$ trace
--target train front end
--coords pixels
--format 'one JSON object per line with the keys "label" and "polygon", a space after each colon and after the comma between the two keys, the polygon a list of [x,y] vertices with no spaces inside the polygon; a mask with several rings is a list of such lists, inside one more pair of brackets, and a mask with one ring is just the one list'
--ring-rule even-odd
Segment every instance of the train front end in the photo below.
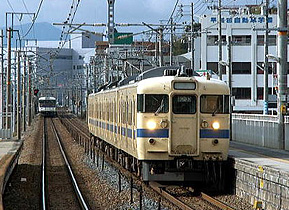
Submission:
{"label": "train front end", "polygon": [[138,86],[137,105],[137,143],[138,157],[142,162],[143,179],[146,181],[195,181],[200,182],[205,180],[207,176],[213,176],[211,168],[216,167],[227,160],[229,141],[229,89],[222,81],[208,81],[202,78],[188,77],[166,76],[168,77],[154,78],[148,79],[140,82]]}
{"label": "train front end", "polygon": [[38,100],[38,109],[39,113],[45,116],[55,116],[56,114],[56,98],[52,97],[40,97]]}

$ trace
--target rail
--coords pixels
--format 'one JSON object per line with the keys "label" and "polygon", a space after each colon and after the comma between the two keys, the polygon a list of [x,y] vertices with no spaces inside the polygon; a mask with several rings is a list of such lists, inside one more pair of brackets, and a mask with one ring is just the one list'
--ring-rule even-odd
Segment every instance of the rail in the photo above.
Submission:
{"label": "rail", "polygon": [[41,164],[42,172],[42,176],[41,180],[42,180],[41,184],[42,194],[42,209],[45,210],[46,208],[46,189],[45,185],[46,175],[46,164],[45,166],[46,160],[46,146],[47,132],[46,128],[48,127],[46,125],[47,121],[45,117],[44,119],[43,128],[42,145],[42,166]]}
{"label": "rail", "polygon": [[[77,197],[81,209],[88,210],[89,208],[83,196],[79,187],[76,179],[71,166],[66,155],[63,147],[61,141],[60,137],[57,131],[54,123],[51,119],[52,124],[51,125],[52,130],[56,138],[60,151],[65,162],[65,164],[68,170],[69,175],[71,179],[75,194]],[[46,210],[46,193],[45,195],[46,188],[45,183],[46,175],[45,171],[46,171],[45,161],[46,157],[45,152],[46,154],[46,149],[47,133],[46,129],[47,129],[46,121],[44,118],[43,138],[43,148],[42,153],[43,151],[42,172],[42,208]]]}
{"label": "rail", "polygon": [[223,210],[237,210],[220,201],[202,192],[201,191],[201,195],[202,199],[203,199],[217,207]]}
{"label": "rail", "polygon": [[68,160],[63,147],[59,136],[54,123],[52,119],[52,130],[53,130],[58,142],[60,150],[61,150],[62,155],[64,159],[69,172],[70,178],[71,176],[73,187],[74,185],[75,192],[78,198],[81,208],[87,210],[89,209],[87,204],[81,192],[77,183],[77,181],[74,174],[70,164]]}
{"label": "rail", "polygon": [[158,183],[154,182],[149,182],[150,187],[157,192],[162,196],[180,208],[184,210],[194,210],[194,209],[178,199],[167,192],[161,189]]}

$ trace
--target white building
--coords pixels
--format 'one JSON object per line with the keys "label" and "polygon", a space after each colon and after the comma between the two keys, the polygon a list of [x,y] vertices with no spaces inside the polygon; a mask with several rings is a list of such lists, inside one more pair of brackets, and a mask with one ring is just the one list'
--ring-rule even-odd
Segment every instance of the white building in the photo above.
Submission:
{"label": "white building", "polygon": [[[234,111],[257,112],[262,112],[263,108],[263,98],[264,76],[262,68],[264,60],[264,50],[265,16],[261,15],[243,14],[232,14],[228,13],[222,13],[222,60],[226,62],[228,59],[228,37],[231,37],[232,82],[232,93],[236,100],[235,101]],[[216,72],[218,71],[218,18],[216,13],[211,15],[203,15],[200,20],[201,26],[201,49],[199,49],[201,54],[201,69],[210,69]],[[276,73],[276,63],[269,63],[269,108],[276,105],[276,103],[270,103],[270,101],[276,101],[276,92],[274,87],[277,85],[274,78]],[[269,54],[277,55],[277,49],[276,45],[277,35],[277,30],[271,30],[269,34]],[[269,15],[269,28],[277,28],[277,15]],[[223,74],[223,80],[227,81],[226,68],[224,65]],[[272,72],[272,66],[273,68],[273,75]]]}

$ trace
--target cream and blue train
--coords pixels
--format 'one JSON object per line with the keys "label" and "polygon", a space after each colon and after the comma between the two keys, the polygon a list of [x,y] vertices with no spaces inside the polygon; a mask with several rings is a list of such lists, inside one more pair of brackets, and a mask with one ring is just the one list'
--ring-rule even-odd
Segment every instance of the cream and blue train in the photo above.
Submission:
{"label": "cream and blue train", "polygon": [[88,125],[92,137],[92,141],[103,149],[127,168],[138,173],[144,181],[209,181],[218,182],[222,177],[222,163],[227,161],[230,134],[229,113],[229,87],[222,81],[205,77],[192,76],[173,70],[166,70],[164,76],[149,78],[130,84],[101,91],[89,95],[88,104]]}

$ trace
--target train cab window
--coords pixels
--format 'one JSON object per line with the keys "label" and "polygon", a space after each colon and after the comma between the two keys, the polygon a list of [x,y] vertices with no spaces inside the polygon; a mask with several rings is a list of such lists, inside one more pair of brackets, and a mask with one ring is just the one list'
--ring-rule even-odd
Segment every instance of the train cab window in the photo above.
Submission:
{"label": "train cab window", "polygon": [[56,105],[56,100],[39,100],[39,106],[42,107],[55,107]]}
{"label": "train cab window", "polygon": [[229,96],[227,95],[202,95],[201,98],[201,111],[202,113],[219,114],[228,114],[229,112]]}
{"label": "train cab window", "polygon": [[164,94],[138,94],[137,97],[137,110],[138,112],[147,113],[167,113],[169,109],[169,99],[168,95]]}
{"label": "train cab window", "polygon": [[173,102],[173,113],[178,114],[192,114],[196,113],[196,97],[192,95],[175,95],[172,100]]}

